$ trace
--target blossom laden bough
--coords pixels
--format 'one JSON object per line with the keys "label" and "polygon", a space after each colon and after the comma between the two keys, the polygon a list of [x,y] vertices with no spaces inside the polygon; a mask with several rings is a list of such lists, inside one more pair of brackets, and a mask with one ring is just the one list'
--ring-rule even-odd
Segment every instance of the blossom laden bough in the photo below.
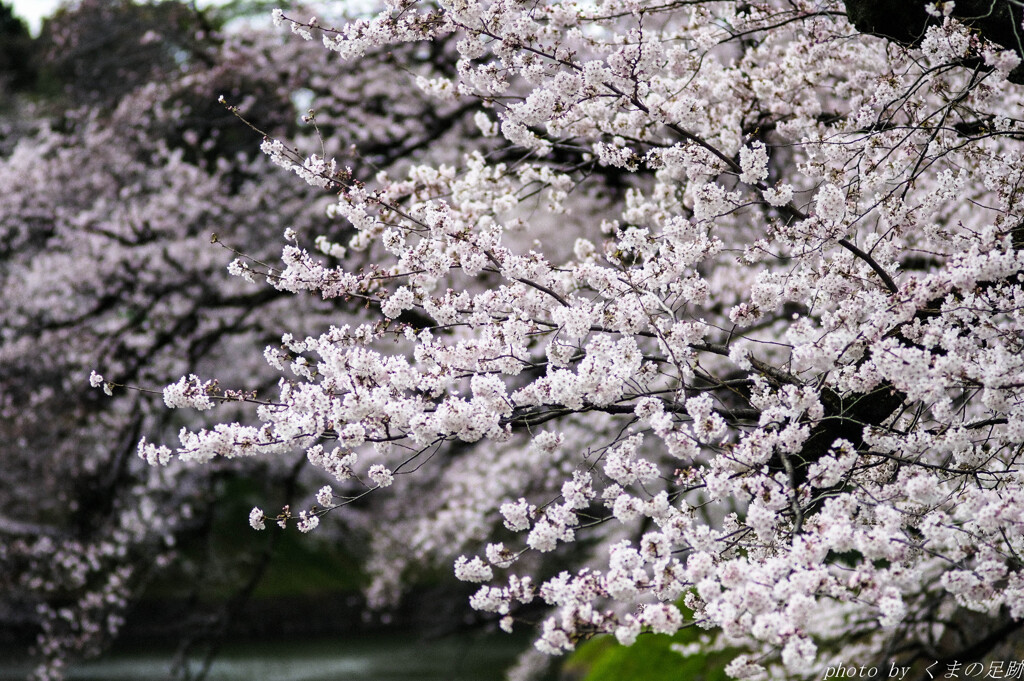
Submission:
{"label": "blossom laden bough", "polygon": [[[329,214],[354,232],[347,242],[286,237],[282,268],[259,271],[278,290],[364,301],[369,317],[301,336],[286,335],[264,355],[280,375],[278,397],[255,410],[256,425],[226,424],[181,434],[178,456],[194,460],[302,451],[333,480],[332,512],[367,494],[376,499],[387,529],[370,560],[378,599],[400,586],[405,560],[451,561],[459,579],[483,583],[470,602],[509,628],[518,608],[538,597],[551,608],[538,634],[537,649],[558,654],[601,632],[630,644],[643,632],[671,633],[693,624],[713,631],[717,645],[743,651],[725,670],[736,677],[820,677],[829,664],[882,661],[897,640],[908,663],[938,647],[953,652],[1002,645],[1023,615],[1024,491],[1019,465],[1024,418],[1024,153],[1021,91],[1006,82],[1012,58],[950,16],[929,27],[920,43],[904,49],[855,32],[836,3],[554,3],[454,2],[437,5],[400,0],[377,15],[334,28],[279,15],[297,33],[319,32],[325,45],[350,60],[404,43],[437,41],[452,49],[447,70],[417,69],[415,84],[440,107],[464,106],[481,136],[459,157],[442,148],[404,169],[363,177],[324,155],[305,157],[270,137],[263,150],[312,185],[338,193]],[[299,511],[299,530],[313,530],[325,510]],[[980,613],[972,632],[952,626],[965,611]]]}

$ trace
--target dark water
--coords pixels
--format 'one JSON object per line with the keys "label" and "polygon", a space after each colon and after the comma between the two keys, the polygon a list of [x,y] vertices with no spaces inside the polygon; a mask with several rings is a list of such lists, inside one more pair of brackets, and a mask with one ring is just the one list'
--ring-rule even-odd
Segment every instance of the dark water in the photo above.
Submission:
{"label": "dark water", "polygon": [[[499,635],[485,637],[469,636],[447,638],[426,642],[411,636],[391,635],[367,637],[292,641],[259,641],[227,646],[211,667],[207,680],[216,681],[498,681],[504,678],[504,672],[527,643],[525,639]],[[77,681],[159,681],[167,678],[173,650],[137,650],[118,653],[103,659],[73,666],[69,670],[68,677]],[[30,665],[0,661],[0,681],[23,679],[31,669]]]}

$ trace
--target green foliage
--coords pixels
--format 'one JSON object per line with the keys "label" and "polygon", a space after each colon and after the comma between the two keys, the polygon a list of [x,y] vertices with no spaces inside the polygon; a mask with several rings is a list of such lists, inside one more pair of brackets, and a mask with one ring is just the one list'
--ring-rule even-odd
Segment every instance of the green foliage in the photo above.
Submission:
{"label": "green foliage", "polygon": [[194,532],[181,536],[179,549],[184,560],[177,562],[177,568],[164,571],[147,588],[145,598],[155,601],[194,598],[201,603],[223,603],[235,597],[239,589],[251,579],[257,570],[262,570],[258,584],[250,596],[254,599],[300,597],[321,594],[356,593],[364,586],[364,577],[353,550],[327,538],[325,533],[301,535],[292,528],[285,531],[270,523],[263,533],[252,530],[246,521],[249,509],[270,494],[265,485],[258,484],[259,476],[244,476],[227,472],[208,492],[219,500],[206,517],[199,519]]}
{"label": "green foliage", "polygon": [[674,644],[687,644],[698,640],[703,631],[693,627],[682,630],[673,636],[650,634],[641,635],[633,646],[621,646],[613,637],[603,636],[595,638],[581,645],[563,666],[563,678],[584,681],[724,681],[728,679],[723,667],[734,657],[729,651],[684,657],[670,648]]}
{"label": "green foliage", "polygon": [[314,595],[344,592],[357,592],[366,585],[360,565],[356,557],[325,541],[314,541],[315,537],[303,536],[291,530],[282,533],[273,559],[253,595],[255,599]]}
{"label": "green foliage", "polygon": [[[259,599],[358,591],[364,584],[358,560],[342,547],[326,538],[324,533],[301,535],[292,527],[284,531],[272,524],[263,532],[255,532],[246,523],[248,510],[267,495],[267,490],[246,476],[228,477],[218,496],[220,500],[215,511],[208,543],[213,552],[212,561],[227,565],[233,557],[269,548],[272,553],[265,572],[251,597]],[[233,585],[229,583],[219,586],[223,591],[216,595],[220,598],[230,597]],[[250,567],[262,559],[257,555],[250,557]]]}

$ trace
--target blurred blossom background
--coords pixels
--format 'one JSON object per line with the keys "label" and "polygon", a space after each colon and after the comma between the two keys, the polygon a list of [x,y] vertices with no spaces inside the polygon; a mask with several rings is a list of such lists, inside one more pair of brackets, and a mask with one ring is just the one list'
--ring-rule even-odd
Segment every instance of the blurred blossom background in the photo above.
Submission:
{"label": "blurred blossom background", "polygon": [[[229,366],[220,377],[257,390],[272,388],[276,380],[259,354],[285,328],[308,333],[358,313],[350,303],[289,296],[227,274],[236,251],[258,259],[276,260],[286,228],[311,241],[318,235],[346,236],[324,218],[331,195],[270,164],[260,149],[261,137],[217,101],[222,96],[253,126],[311,149],[322,149],[318,134],[300,120],[315,99],[327,147],[359,171],[405,163],[419,154],[407,131],[426,122],[439,134],[457,135],[465,111],[437,107],[413,96],[398,110],[374,106],[395,76],[385,54],[352,68],[329,56],[320,44],[296,40],[270,24],[271,3],[255,0],[141,3],[122,0],[0,2],[0,378],[0,677],[194,678],[203,674],[227,645],[250,644],[219,672],[241,678],[280,678],[281,667],[268,666],[266,640],[280,643],[274,658],[301,667],[326,653],[286,648],[326,637],[355,647],[332,648],[338,674],[378,674],[389,664],[412,664],[430,657],[422,651],[403,658],[398,649],[426,636],[441,638],[473,624],[465,588],[450,576],[450,564],[424,571],[398,608],[367,610],[365,564],[374,554],[364,520],[376,511],[366,504],[311,536],[251,532],[246,519],[255,503],[281,507],[311,499],[324,481],[308,469],[302,451],[289,459],[219,462],[211,467],[150,467],[135,454],[140,437],[172,439],[180,428],[203,426],[203,413],[166,410],[159,389],[191,372]],[[482,651],[482,678],[496,678],[525,641],[484,644],[468,639],[436,650],[434,670],[442,674],[448,657]],[[111,399],[89,385],[94,370],[110,381],[157,391],[115,389]],[[343,3],[300,10],[342,15],[351,10]],[[380,602],[394,605],[400,598],[378,591]]]}

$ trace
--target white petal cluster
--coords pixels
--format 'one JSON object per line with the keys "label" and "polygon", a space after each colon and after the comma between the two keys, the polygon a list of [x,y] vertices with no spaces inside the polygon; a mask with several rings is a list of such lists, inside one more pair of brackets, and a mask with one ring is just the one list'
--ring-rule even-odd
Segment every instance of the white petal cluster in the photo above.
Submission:
{"label": "white petal cluster", "polygon": [[213,381],[202,382],[194,374],[182,378],[176,383],[165,387],[163,391],[163,399],[168,408],[180,408],[187,407],[196,409],[201,411],[213,408],[214,404],[210,397],[215,386]]}
{"label": "white petal cluster", "polygon": [[471,561],[464,556],[460,556],[455,562],[455,577],[462,581],[481,582],[490,581],[493,577],[493,571],[485,562],[478,557],[474,557]]}
{"label": "white petal cluster", "polygon": [[263,511],[257,507],[254,507],[250,513],[249,518],[249,525],[255,530],[265,530],[265,516]]}

